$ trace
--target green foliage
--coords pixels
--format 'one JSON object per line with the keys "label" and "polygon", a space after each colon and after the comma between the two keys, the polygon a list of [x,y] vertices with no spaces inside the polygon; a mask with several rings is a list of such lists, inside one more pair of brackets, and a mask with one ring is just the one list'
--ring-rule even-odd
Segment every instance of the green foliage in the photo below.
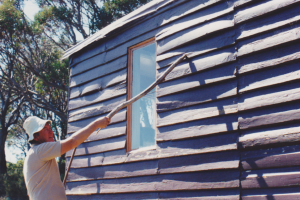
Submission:
{"label": "green foliage", "polygon": [[4,0],[1,6],[0,7],[0,38],[2,38],[4,33],[3,30],[5,30],[9,33],[11,33],[11,34],[17,30],[24,29],[24,25],[22,19],[22,12],[16,9],[15,5],[15,1],[11,0]]}
{"label": "green foliage", "polygon": [[2,189],[0,184],[0,195],[1,193],[3,194],[4,193],[3,188],[5,191],[6,195],[8,198],[6,199],[19,200],[25,200],[30,198],[28,198],[23,173],[23,165],[24,161],[23,160],[19,160],[16,164],[8,163],[7,166],[7,174],[1,175],[0,176],[0,181],[2,184],[3,182]]}

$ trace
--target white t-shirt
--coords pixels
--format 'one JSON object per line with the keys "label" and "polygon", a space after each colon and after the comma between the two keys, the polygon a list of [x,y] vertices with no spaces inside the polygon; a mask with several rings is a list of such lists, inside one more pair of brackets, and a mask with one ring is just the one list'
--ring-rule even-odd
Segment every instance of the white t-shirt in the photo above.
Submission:
{"label": "white t-shirt", "polygon": [[56,142],[47,142],[37,145],[33,145],[29,151],[25,159],[24,164],[23,172],[28,193],[30,200],[67,200],[64,187],[61,181],[58,166],[55,157],[60,157],[61,150],[61,146],[60,141]]}

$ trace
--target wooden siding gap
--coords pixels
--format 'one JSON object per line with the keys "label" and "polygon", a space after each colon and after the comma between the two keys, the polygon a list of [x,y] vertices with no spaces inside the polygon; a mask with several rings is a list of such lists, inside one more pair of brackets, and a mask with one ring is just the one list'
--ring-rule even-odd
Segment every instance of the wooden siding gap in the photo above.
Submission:
{"label": "wooden siding gap", "polygon": [[193,42],[194,43],[189,43],[184,46],[168,52],[164,54],[157,56],[156,61],[158,62],[163,60],[169,58],[186,53],[192,52],[188,55],[193,57],[196,56],[207,53],[220,48],[229,46],[235,44],[235,30],[229,30],[224,33],[224,32],[216,34],[212,34],[209,38],[203,38],[199,41]]}
{"label": "wooden siding gap", "polygon": [[[221,84],[213,84],[206,87],[202,87],[186,91],[157,98],[157,112],[159,113],[169,111],[176,109],[182,109],[186,110],[183,107],[212,102],[211,104],[214,104],[210,110],[213,109],[219,112],[219,113],[223,113],[224,109],[218,108],[218,104],[217,100],[222,99],[226,97],[228,98],[237,95],[237,79],[225,82],[222,82],[222,87],[217,87]],[[235,104],[237,110],[237,99],[235,99],[228,105],[234,106],[230,104]],[[219,107],[222,106],[222,103],[219,103]],[[204,107],[204,105],[200,105],[200,107]],[[215,105],[217,109],[213,108]],[[217,115],[216,112],[213,116]],[[166,115],[165,113],[160,115]],[[187,109],[188,111],[192,109]],[[227,101],[229,100],[224,100]]]}
{"label": "wooden siding gap", "polygon": [[239,10],[235,16],[235,22],[238,24],[263,15],[267,14],[271,12],[278,11],[276,10],[281,9],[299,2],[299,0],[283,0],[285,1],[279,0],[274,0],[270,1],[266,1],[258,2],[258,4],[254,5],[255,6],[251,5],[248,7],[244,8],[244,10]]}

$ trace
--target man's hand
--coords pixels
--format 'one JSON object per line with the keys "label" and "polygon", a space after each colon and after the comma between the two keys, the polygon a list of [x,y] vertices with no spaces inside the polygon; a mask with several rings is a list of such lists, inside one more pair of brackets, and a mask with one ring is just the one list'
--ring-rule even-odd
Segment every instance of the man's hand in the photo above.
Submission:
{"label": "man's hand", "polygon": [[97,129],[100,128],[104,128],[110,123],[110,119],[106,117],[102,117],[102,118],[97,119],[89,124],[85,127],[76,132],[68,138],[64,140],[61,141],[61,155],[62,155],[68,151],[76,147],[86,140],[89,136],[91,134]]}
{"label": "man's hand", "polygon": [[103,117],[101,118],[95,121],[98,121],[96,123],[98,124],[98,128],[104,128],[110,123],[110,119],[106,117]]}

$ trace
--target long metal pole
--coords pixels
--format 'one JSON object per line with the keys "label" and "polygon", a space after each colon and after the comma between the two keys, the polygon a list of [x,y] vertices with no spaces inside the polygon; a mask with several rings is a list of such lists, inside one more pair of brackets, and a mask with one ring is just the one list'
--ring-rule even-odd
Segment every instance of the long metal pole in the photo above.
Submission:
{"label": "long metal pole", "polygon": [[[185,58],[187,57],[188,53],[185,53],[171,64],[171,65],[158,79],[147,88],[143,91],[134,97],[127,101],[119,105],[110,112],[106,117],[110,119],[119,111],[124,108],[133,103],[139,99],[147,94],[160,83],[164,80],[167,75]],[[63,182],[64,186],[66,182],[66,180],[70,169],[71,163],[72,165],[73,158],[75,154],[77,147],[73,149],[72,155],[67,169]],[[96,134],[101,130],[99,129]]]}

